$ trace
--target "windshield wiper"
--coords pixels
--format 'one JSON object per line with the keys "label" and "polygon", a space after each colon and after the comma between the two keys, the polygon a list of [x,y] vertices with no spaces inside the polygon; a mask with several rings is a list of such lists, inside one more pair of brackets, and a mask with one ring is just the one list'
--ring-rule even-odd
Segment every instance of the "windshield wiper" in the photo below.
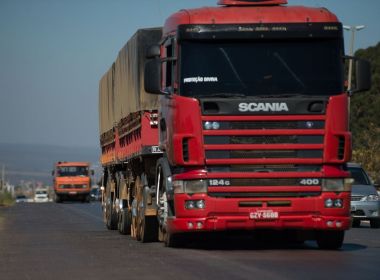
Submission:
{"label": "windshield wiper", "polygon": [[223,48],[219,48],[219,49],[222,53],[226,60],[230,66],[233,73],[236,78],[240,83],[243,88],[247,88],[247,87],[241,78],[237,70],[231,60],[228,54]]}
{"label": "windshield wiper", "polygon": [[272,55],[275,57],[279,60],[284,67],[297,82],[298,83],[303,87],[301,88],[306,88],[305,84],[302,81],[297,75],[290,67],[286,62],[281,56],[279,53],[276,52]]}

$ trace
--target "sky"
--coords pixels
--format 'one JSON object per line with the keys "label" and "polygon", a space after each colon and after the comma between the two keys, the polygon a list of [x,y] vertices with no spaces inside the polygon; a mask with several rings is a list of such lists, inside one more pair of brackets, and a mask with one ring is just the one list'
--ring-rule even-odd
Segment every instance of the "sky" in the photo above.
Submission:
{"label": "sky", "polygon": [[[216,5],[217,0],[31,0],[0,0],[0,143],[43,144],[78,147],[95,147],[99,146],[98,133],[98,84],[101,77],[109,68],[122,47],[138,28],[162,26],[166,18],[172,13],[184,8],[191,8]],[[346,0],[342,1],[304,0],[288,0],[289,5],[299,5],[317,7],[326,7],[337,15],[344,25],[366,25],[366,28],[356,34],[355,49],[376,45],[380,40],[380,0]],[[346,49],[350,38],[350,33],[345,31]]]}

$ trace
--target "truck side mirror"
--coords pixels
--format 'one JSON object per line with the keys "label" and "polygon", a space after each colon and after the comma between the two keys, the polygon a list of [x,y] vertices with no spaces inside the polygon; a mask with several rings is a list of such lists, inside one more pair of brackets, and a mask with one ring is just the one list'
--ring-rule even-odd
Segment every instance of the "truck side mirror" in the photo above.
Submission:
{"label": "truck side mirror", "polygon": [[164,94],[161,90],[161,62],[160,58],[157,57],[153,59],[146,62],[144,72],[144,86],[145,90],[147,93],[156,94]]}
{"label": "truck side mirror", "polygon": [[359,92],[368,91],[371,87],[371,69],[369,61],[361,59],[357,59],[356,61],[355,59],[356,79],[356,86],[353,90],[354,93]]}
{"label": "truck side mirror", "polygon": [[55,173],[54,171],[54,169],[51,173],[53,177]]}

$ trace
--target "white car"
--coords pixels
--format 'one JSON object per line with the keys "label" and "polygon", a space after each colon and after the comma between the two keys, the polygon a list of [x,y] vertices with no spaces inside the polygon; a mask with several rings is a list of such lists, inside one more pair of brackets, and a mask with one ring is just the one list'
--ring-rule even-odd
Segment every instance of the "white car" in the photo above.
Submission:
{"label": "white car", "polygon": [[49,201],[48,194],[46,190],[36,190],[34,198],[34,202],[47,202]]}

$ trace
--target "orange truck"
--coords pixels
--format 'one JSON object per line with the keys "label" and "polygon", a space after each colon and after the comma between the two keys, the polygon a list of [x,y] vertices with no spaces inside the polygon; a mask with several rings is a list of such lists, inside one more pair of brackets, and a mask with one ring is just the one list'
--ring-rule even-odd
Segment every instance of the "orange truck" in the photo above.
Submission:
{"label": "orange truck", "polygon": [[90,202],[91,179],[91,175],[93,175],[93,170],[90,170],[90,164],[87,162],[57,162],[52,173],[53,177],[54,177],[53,181],[55,196],[55,202],[59,203],[65,200],[80,200],[83,202]]}

